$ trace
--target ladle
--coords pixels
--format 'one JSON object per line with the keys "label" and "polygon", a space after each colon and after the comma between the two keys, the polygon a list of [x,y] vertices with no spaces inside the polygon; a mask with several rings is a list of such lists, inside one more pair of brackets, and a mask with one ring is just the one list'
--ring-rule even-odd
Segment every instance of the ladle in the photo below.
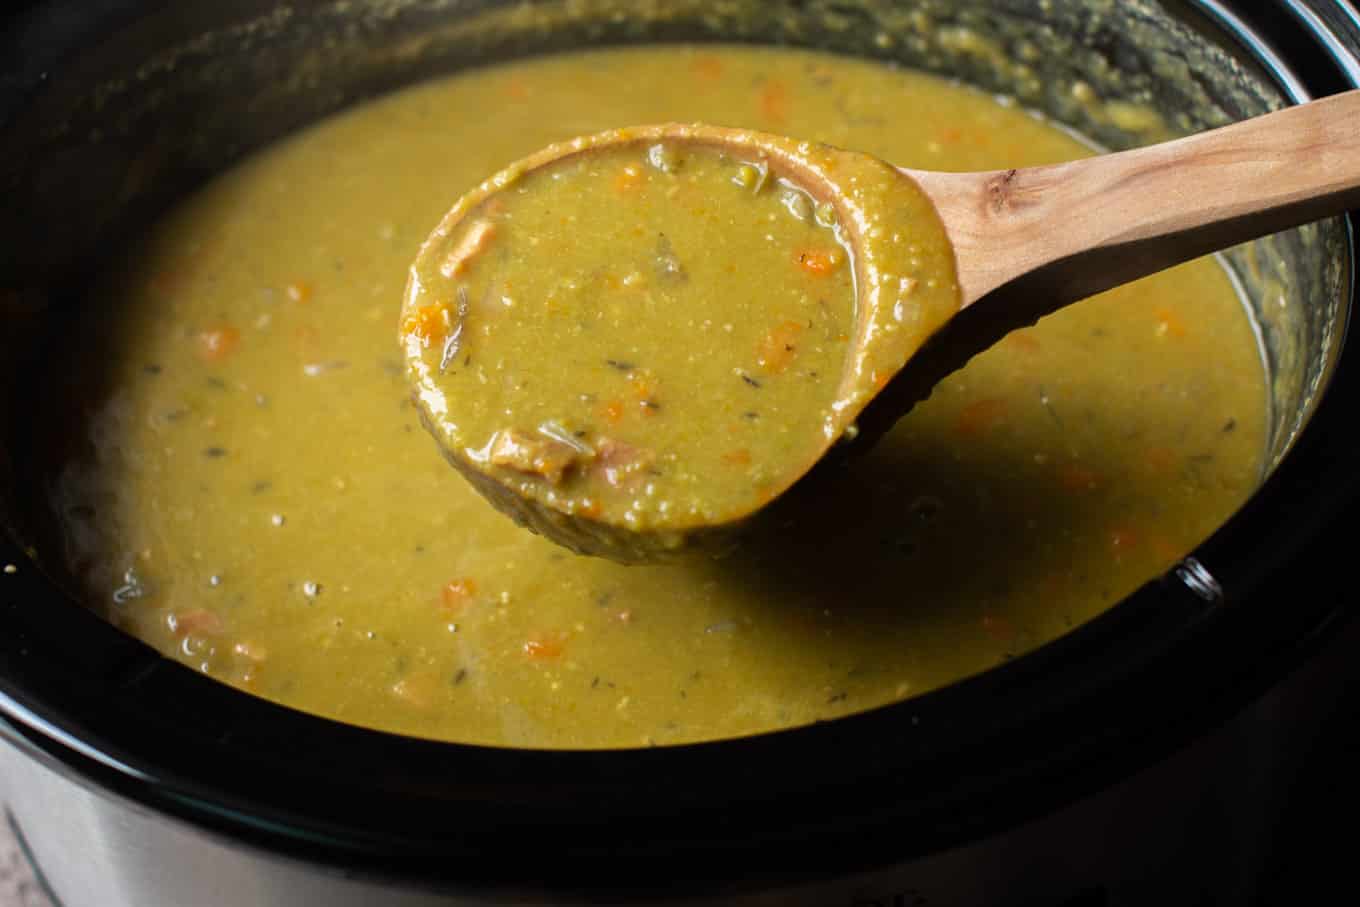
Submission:
{"label": "ladle", "polygon": [[[771,172],[836,207],[844,237],[855,258],[859,308],[835,426],[823,454],[838,434],[876,436],[946,375],[1006,333],[1070,303],[1197,256],[1360,206],[1360,91],[1350,91],[1163,144],[1054,165],[984,172],[955,173],[893,168],[864,154],[740,129],[679,124],[629,128],[554,145],[521,160],[459,200],[426,246],[455,229],[464,215],[522,175],[572,156],[658,142],[701,145],[768,166]],[[920,190],[934,207],[954,252],[959,309],[921,348],[881,329],[891,302],[884,299],[867,238],[886,209]],[[706,548],[728,540],[754,510],[722,524],[644,531],[564,512],[514,493],[463,454],[445,448],[445,455],[495,504],[523,524],[579,552],[635,563],[664,559],[693,541]]]}

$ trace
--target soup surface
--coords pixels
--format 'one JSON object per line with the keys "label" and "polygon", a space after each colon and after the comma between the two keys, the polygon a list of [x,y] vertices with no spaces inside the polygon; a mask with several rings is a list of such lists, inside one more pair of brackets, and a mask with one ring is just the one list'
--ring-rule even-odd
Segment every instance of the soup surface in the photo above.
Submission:
{"label": "soup surface", "polygon": [[410,271],[400,322],[405,369],[423,421],[453,463],[494,503],[570,548],[643,563],[684,546],[687,530],[737,522],[784,492],[852,423],[863,405],[959,306],[952,249],[928,198],[889,165],[871,156],[792,138],[689,123],[614,130],[556,145],[507,167],[458,200],[421,249]]}
{"label": "soup surface", "polygon": [[1246,498],[1261,470],[1265,397],[1255,335],[1226,275],[1214,261],[1198,261],[1061,312],[1009,337],[943,383],[862,461],[780,507],[777,523],[726,560],[637,568],[572,555],[496,514],[443,460],[409,402],[393,332],[408,265],[450,201],[505,164],[555,140],[635,123],[697,120],[745,126],[861,149],[907,167],[978,169],[1059,161],[1088,153],[1065,133],[997,99],[912,73],[809,52],[707,46],[611,50],[532,60],[414,87],[336,117],[247,160],[171,212],[104,281],[48,382],[56,389],[50,498],[64,528],[69,563],[101,614],[175,659],[263,697],[353,723],[436,738],[511,746],[616,747],[721,738],[825,719],[907,697],[995,665],[1094,617],[1198,543]]}
{"label": "soup surface", "polygon": [[831,223],[818,223],[810,196],[795,187],[776,188],[750,164],[710,150],[660,143],[573,156],[503,185],[423,250],[414,268],[400,334],[417,399],[437,438],[459,457],[520,494],[572,514],[635,526],[720,521],[769,499],[791,468],[811,461],[819,451],[853,328],[855,304],[851,265]]}

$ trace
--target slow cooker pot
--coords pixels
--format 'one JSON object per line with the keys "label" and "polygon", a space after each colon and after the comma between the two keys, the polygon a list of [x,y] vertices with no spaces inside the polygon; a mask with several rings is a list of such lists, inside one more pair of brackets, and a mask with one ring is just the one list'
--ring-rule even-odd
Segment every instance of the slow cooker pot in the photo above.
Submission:
{"label": "slow cooker pot", "polygon": [[[1113,147],[1134,140],[1044,88],[1081,79],[1157,104],[1180,129],[1200,128],[1360,84],[1360,15],[1329,0],[1084,2],[1049,0],[727,3],[546,2],[529,18],[520,3],[424,0],[222,4],[107,1],[30,3],[0,37],[0,180],[6,200],[0,270],[1,423],[0,494],[7,531],[0,553],[0,797],[57,899],[69,905],[600,903],[625,900],[882,905],[1241,903],[1256,894],[1280,801],[1266,781],[1287,768],[1329,677],[1328,664],[1356,650],[1357,634],[1346,635],[1350,573],[1332,532],[1360,506],[1353,413],[1360,400],[1360,366],[1342,349],[1353,295],[1352,217],[1263,240],[1228,256],[1257,314],[1271,379],[1270,472],[1252,501],[1175,569],[1060,640],[969,680],[869,713],[746,739],[640,750],[530,751],[436,743],[345,726],[259,700],[203,677],[114,630],[78,604],[47,544],[28,440],[33,367],[64,319],[79,317],[84,282],[130,232],[230,162],[289,130],[381,91],[478,62],[590,44],[676,40],[792,43],[901,61],[1009,92]],[[1029,83],[905,28],[906,17],[924,10],[939,28],[963,26],[1040,48]]]}

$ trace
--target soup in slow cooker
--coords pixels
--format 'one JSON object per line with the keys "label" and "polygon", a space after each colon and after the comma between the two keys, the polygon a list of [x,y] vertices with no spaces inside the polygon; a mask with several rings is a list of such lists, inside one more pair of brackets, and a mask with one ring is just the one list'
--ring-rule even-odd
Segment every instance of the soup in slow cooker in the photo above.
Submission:
{"label": "soup in slow cooker", "polygon": [[[827,719],[905,698],[986,669],[1052,639],[1098,614],[1189,551],[1245,500],[1262,470],[1266,400],[1256,335],[1227,274],[1214,260],[1200,260],[1069,308],[1007,338],[948,379],[854,466],[781,504],[776,521],[724,560],[634,568],[572,555],[496,514],[444,461],[409,401],[394,333],[407,266],[450,202],[499,167],[557,139],[641,122],[706,120],[859,148],[907,167],[969,170],[1047,163],[1090,153],[1067,133],[1004,100],[889,66],[789,49],[673,46],[578,53],[495,66],[410,88],[336,116],[245,160],[169,213],[100,284],[45,380],[53,392],[51,502],[63,526],[69,566],[106,619],[196,670],[266,698],[350,723],[446,740],[529,747],[623,747],[731,737]],[[716,335],[755,329],[734,319],[705,326]]]}

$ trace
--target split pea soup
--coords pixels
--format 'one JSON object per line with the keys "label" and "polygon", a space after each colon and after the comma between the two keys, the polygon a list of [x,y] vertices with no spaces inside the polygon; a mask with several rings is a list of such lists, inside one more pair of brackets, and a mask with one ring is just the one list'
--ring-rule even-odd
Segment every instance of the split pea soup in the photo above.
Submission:
{"label": "split pea soup", "polygon": [[[174,660],[258,696],[345,722],[431,738],[515,747],[626,747],[732,737],[836,718],[946,685],[1031,650],[1097,615],[1190,550],[1247,499],[1263,468],[1265,391],[1253,329],[1221,265],[1202,259],[1067,309],[1009,337],[946,380],[853,467],[782,504],[778,522],[726,559],[642,568],[573,555],[507,521],[446,464],[412,404],[395,335],[409,265],[452,201],[499,168],[555,141],[637,123],[706,120],[858,149],[910,168],[974,170],[1046,163],[1089,153],[1054,125],[977,91],[875,63],[790,49],[664,46],[565,54],[461,73],[362,104],[251,156],[169,212],[95,286],[81,323],[50,357],[45,493],[62,528],[66,560],[93,610]],[[589,424],[607,438],[682,405],[684,378],[658,369],[672,349],[592,350]],[[758,360],[761,339],[781,322],[750,323],[716,305],[694,328],[699,349],[719,348],[740,331],[751,377],[798,381],[805,345],[782,374],[765,374]],[[630,267],[616,266],[619,302],[664,290],[659,237],[650,235]],[[776,209],[779,225],[832,252],[825,229]],[[789,287],[836,280],[799,271],[782,245]],[[633,383],[643,384],[654,371],[659,412],[645,413]],[[718,459],[747,443],[716,421]],[[671,249],[691,275],[706,259],[673,239]],[[597,411],[615,398],[627,403],[616,427]],[[816,320],[797,340],[833,347]],[[621,283],[635,267],[649,284],[627,297]],[[732,393],[765,392],[736,378]],[[536,433],[537,414],[512,426]],[[488,384],[504,376],[485,361]]]}
{"label": "split pea soup", "polygon": [[[929,199],[888,164],[869,156],[792,138],[692,124],[668,124],[607,131],[548,148],[497,173],[460,199],[422,247],[409,276],[399,335],[420,416],[450,459],[494,503],[568,546],[629,561],[686,547],[686,532],[738,522],[788,488],[850,427],[861,406],[959,306],[952,251]],[[598,527],[561,533],[559,513]],[[525,500],[554,511],[546,520],[531,512]]]}
{"label": "split pea soup", "polygon": [[829,204],[820,211],[806,192],[792,184],[776,185],[765,168],[710,149],[662,141],[577,154],[502,181],[446,235],[436,235],[416,261],[402,324],[402,342],[419,405],[441,444],[518,493],[569,513],[631,525],[716,522],[755,507],[819,454],[854,323],[854,280]]}

